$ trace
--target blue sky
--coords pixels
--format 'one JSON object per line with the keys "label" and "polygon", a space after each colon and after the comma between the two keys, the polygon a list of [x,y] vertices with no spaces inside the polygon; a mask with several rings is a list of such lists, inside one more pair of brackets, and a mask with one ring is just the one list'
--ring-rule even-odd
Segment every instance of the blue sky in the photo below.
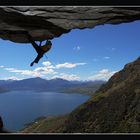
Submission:
{"label": "blue sky", "polygon": [[124,65],[134,60],[139,57],[140,51],[140,21],[135,21],[133,22],[120,24],[116,25],[112,25],[108,24],[97,26],[91,29],[86,29],[78,30],[80,29],[75,29],[68,33],[62,35],[58,38],[54,38],[52,41],[53,46],[51,50],[46,54],[48,58],[44,57],[40,60],[38,64],[34,64],[34,66],[30,68],[30,63],[33,61],[37,54],[36,53],[31,45],[32,44],[27,44],[13,43],[13,42],[0,39],[0,57],[1,55],[0,64],[0,79],[24,79],[38,76],[43,78],[50,79],[58,77],[70,80],[107,80],[116,72],[122,69]]}

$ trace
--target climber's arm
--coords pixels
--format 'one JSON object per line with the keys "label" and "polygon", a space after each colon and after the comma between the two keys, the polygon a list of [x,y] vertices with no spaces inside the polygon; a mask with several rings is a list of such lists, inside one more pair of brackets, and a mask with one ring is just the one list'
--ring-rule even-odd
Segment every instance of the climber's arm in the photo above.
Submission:
{"label": "climber's arm", "polygon": [[36,51],[38,53],[40,50],[40,48],[37,44],[33,39],[31,35],[29,34],[27,34],[28,39],[29,41],[32,45]]}
{"label": "climber's arm", "polygon": [[40,41],[39,47],[41,47],[42,43],[42,41]]}

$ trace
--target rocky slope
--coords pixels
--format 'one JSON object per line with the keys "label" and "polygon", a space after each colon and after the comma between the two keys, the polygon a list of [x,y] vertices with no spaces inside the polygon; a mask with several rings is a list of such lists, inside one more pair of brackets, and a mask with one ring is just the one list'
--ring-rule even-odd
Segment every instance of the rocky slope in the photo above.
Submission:
{"label": "rocky slope", "polygon": [[7,40],[8,40],[19,43],[24,43],[28,42],[27,38],[24,31],[28,31],[33,37],[35,41],[40,40],[52,39],[70,31],[71,30],[76,28],[80,29],[87,28],[92,28],[98,25],[109,24],[117,24],[127,22],[129,22],[140,19],[140,7],[79,7],[73,6],[66,7],[62,6],[56,7],[50,6],[52,7],[28,7],[30,6],[23,7],[17,6],[19,7],[12,7],[9,6],[5,7],[0,7],[0,38]]}
{"label": "rocky slope", "polygon": [[71,113],[68,118],[63,127],[61,127],[60,131],[65,132],[90,132],[94,133],[95,132],[103,133],[124,132],[140,132],[140,58],[137,59],[137,60],[133,62],[126,65],[125,65],[124,69],[112,76],[110,80],[96,92],[96,95],[92,97],[89,101],[82,105]]}
{"label": "rocky slope", "polygon": [[[63,119],[58,118],[61,120],[66,120],[58,124],[56,118],[52,119],[51,121],[47,119],[48,120],[41,120],[45,122],[36,126],[34,125],[24,129],[22,132],[28,133],[30,132],[63,133],[140,133],[140,56],[137,60],[126,65],[125,65],[124,69],[118,72],[112,76],[108,82],[104,85],[86,102],[80,106],[67,116],[62,118]],[[46,125],[49,124],[49,126]]]}

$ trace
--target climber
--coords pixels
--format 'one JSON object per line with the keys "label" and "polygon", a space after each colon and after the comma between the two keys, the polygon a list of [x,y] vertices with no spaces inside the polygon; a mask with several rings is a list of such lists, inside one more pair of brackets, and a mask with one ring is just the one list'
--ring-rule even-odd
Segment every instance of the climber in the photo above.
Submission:
{"label": "climber", "polygon": [[33,66],[34,63],[38,63],[41,58],[42,58],[44,54],[50,50],[52,45],[51,41],[47,40],[45,44],[46,45],[41,46],[42,41],[40,41],[40,45],[37,45],[30,34],[28,32],[27,36],[29,41],[32,45],[38,54],[36,58],[34,60],[30,65],[31,66]]}

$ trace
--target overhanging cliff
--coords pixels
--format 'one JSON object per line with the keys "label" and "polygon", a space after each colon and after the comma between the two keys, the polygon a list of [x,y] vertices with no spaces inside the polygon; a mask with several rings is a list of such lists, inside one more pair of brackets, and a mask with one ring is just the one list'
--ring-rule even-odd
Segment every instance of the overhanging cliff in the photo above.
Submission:
{"label": "overhanging cliff", "polygon": [[33,36],[34,40],[39,41],[41,40],[52,39],[70,31],[71,30],[76,28],[81,29],[88,28],[92,28],[98,25],[109,24],[117,24],[127,22],[129,22],[140,19],[140,7],[79,7],[73,6],[75,7],[70,6],[60,7],[28,7],[30,6],[22,7],[21,6],[15,7],[11,7],[7,6],[9,7],[0,7],[0,38],[5,39],[3,40],[8,40],[19,43],[28,43],[28,41],[25,34],[25,31],[27,31]]}

